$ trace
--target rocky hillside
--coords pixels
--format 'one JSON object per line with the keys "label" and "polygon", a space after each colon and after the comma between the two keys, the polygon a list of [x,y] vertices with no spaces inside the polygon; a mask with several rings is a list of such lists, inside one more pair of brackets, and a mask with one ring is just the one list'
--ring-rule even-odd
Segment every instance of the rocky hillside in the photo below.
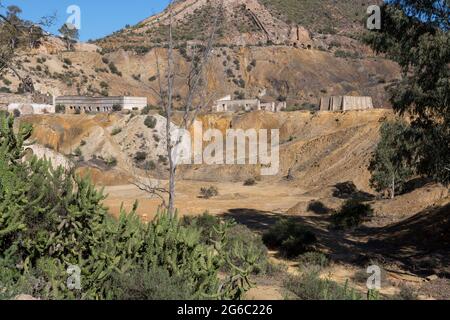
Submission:
{"label": "rocky hillside", "polygon": [[[377,107],[389,107],[388,98],[385,88],[400,78],[400,71],[396,64],[375,55],[358,41],[354,31],[362,31],[358,21],[364,16],[367,6],[365,1],[324,1],[318,0],[296,1],[258,0],[186,0],[176,2],[174,9],[174,36],[177,42],[176,63],[181,75],[188,71],[192,59],[190,47],[203,39],[215,13],[220,10],[218,37],[213,57],[207,69],[206,88],[215,98],[230,94],[239,97],[287,100],[289,108],[306,109],[317,108],[320,97],[326,95],[371,95]],[[90,95],[130,95],[147,96],[152,104],[159,102],[152,89],[156,87],[156,55],[163,66],[166,55],[165,43],[167,35],[168,11],[164,12],[90,44],[79,44],[73,52],[67,52],[59,39],[49,39],[38,49],[24,53],[21,57],[23,73],[30,74],[38,91],[55,95],[75,94]],[[1,92],[15,92],[19,86],[17,81],[11,73],[0,79]],[[176,97],[179,102],[186,93],[186,82],[181,76],[176,79]],[[329,22],[333,29],[323,27]]]}
{"label": "rocky hillside", "polygon": [[[369,191],[367,166],[372,152],[378,140],[380,123],[385,119],[393,117],[392,111],[384,110],[375,110],[366,112],[330,113],[290,112],[276,113],[257,112],[240,115],[220,114],[206,114],[199,116],[205,130],[212,128],[220,130],[224,133],[228,128],[243,129],[280,129],[280,169],[278,175],[264,179],[283,180],[290,170],[296,184],[303,187],[313,188],[345,181],[353,181],[359,189]],[[23,117],[21,121],[32,123],[34,127],[32,140],[43,146],[56,151],[70,158],[80,167],[96,168],[105,172],[122,172],[122,174],[143,174],[142,169],[150,170],[155,178],[163,178],[167,176],[167,155],[164,145],[165,137],[165,118],[155,114],[153,116],[155,123],[149,128],[145,123],[147,116],[140,115],[101,114],[97,115],[60,115]],[[260,166],[197,166],[193,165],[180,168],[179,175],[185,179],[204,181],[240,181],[260,175]],[[117,174],[118,179],[117,183],[123,183],[122,176]]]}

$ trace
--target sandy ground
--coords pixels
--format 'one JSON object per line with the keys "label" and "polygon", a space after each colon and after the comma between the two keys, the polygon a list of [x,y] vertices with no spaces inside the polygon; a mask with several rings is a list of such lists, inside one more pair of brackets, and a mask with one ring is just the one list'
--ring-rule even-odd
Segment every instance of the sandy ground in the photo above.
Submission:
{"label": "sandy ground", "polygon": [[[221,215],[235,209],[246,209],[277,213],[284,213],[290,208],[300,201],[308,201],[313,198],[302,196],[304,190],[292,186],[286,182],[274,183],[261,183],[254,186],[245,186],[241,183],[235,183],[229,182],[217,183],[182,180],[177,183],[177,192],[176,205],[180,215],[198,215],[207,211],[211,214]],[[131,210],[135,199],[139,201],[138,214],[146,220],[151,220],[157,211],[158,207],[161,203],[160,199],[150,197],[150,195],[140,190],[136,186],[131,185],[109,186],[105,188],[105,192],[108,196],[104,203],[109,208],[111,213],[115,215],[119,215],[122,204],[126,210]],[[219,192],[219,196],[209,199],[204,199],[200,197],[200,188],[214,186],[218,188]],[[162,186],[166,183],[162,181]]]}

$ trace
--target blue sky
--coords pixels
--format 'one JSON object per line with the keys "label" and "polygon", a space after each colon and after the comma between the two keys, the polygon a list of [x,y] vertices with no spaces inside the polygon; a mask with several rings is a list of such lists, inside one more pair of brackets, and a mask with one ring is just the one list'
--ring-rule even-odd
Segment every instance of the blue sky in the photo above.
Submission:
{"label": "blue sky", "polygon": [[37,21],[40,17],[57,12],[57,20],[55,25],[49,31],[56,34],[60,26],[66,22],[70,14],[66,13],[68,7],[72,5],[79,6],[81,13],[81,21],[80,40],[85,41],[89,39],[96,39],[107,35],[122,28],[127,24],[132,25],[154,14],[161,12],[168,4],[169,0],[0,0],[4,7],[13,4],[17,5],[23,9],[22,18]]}

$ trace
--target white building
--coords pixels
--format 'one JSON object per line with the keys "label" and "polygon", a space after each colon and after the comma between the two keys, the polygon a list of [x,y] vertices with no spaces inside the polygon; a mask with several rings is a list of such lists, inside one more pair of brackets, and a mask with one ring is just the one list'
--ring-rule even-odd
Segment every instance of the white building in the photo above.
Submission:
{"label": "white building", "polygon": [[261,111],[278,112],[286,109],[286,102],[262,102],[258,99],[253,99],[231,100],[231,94],[216,101],[212,109],[213,112],[228,112],[251,111]]}
{"label": "white building", "polygon": [[115,97],[98,97],[76,96],[61,96],[54,99],[54,104],[55,106],[59,105],[64,106],[67,113],[86,112],[106,112],[113,111],[114,106],[119,106],[123,110],[143,110],[147,105],[147,97],[129,97],[125,96]]}
{"label": "white building", "polygon": [[38,115],[55,113],[55,107],[54,105],[44,104],[38,104],[18,103],[12,103],[8,105],[8,112],[14,112],[14,110],[18,110],[19,111],[21,115]]}

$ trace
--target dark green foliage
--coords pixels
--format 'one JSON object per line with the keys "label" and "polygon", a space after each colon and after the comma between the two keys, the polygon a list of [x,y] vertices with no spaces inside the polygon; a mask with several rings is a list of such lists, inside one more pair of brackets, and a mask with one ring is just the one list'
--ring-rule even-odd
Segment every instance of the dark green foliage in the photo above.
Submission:
{"label": "dark green foliage", "polygon": [[120,128],[114,128],[111,133],[112,137],[113,136],[120,134],[122,131],[122,129]]}
{"label": "dark green foliage", "polygon": [[64,64],[68,65],[69,66],[73,65],[72,64],[72,61],[68,58],[64,58],[63,60]]}
{"label": "dark green foliage", "polygon": [[414,172],[409,162],[414,146],[410,144],[407,138],[412,133],[410,128],[405,122],[384,122],[380,130],[380,141],[375,151],[369,167],[372,174],[370,182],[372,187],[379,191],[384,191],[389,190],[391,198],[394,198],[397,192],[401,192],[404,188],[405,184],[412,176]]}
{"label": "dark green foliage", "polygon": [[[18,133],[14,135],[12,118],[0,117],[0,282],[5,287],[0,291],[1,298],[9,298],[19,293],[32,295],[37,298],[48,299],[57,299],[168,298],[188,298],[239,299],[250,288],[249,276],[257,259],[253,256],[238,258],[244,263],[238,268],[231,263],[243,252],[236,250],[227,253],[230,223],[222,223],[215,228],[209,244],[200,243],[201,232],[196,226],[183,226],[178,218],[160,212],[152,223],[143,224],[135,213],[137,202],[129,215],[122,211],[118,220],[109,217],[101,202],[106,198],[89,180],[79,178],[61,168],[54,169],[48,161],[34,158],[29,162],[22,162],[23,142],[31,135],[31,128],[27,126],[20,127]],[[70,265],[77,265],[81,271],[81,290],[69,290],[66,285],[68,277],[67,270]],[[222,269],[230,270],[225,278],[219,278],[218,273]],[[165,280],[158,285],[154,277]],[[161,290],[161,284],[166,285],[166,290]]]}
{"label": "dark green foliage", "polygon": [[117,159],[115,157],[111,157],[106,160],[106,165],[111,168],[116,167],[118,163]]}
{"label": "dark green foliage", "polygon": [[412,119],[411,125],[414,130],[408,139],[416,146],[411,160],[420,174],[424,174],[438,181],[446,184],[450,183],[450,53],[449,12],[448,1],[433,0],[427,1],[405,0],[393,0],[382,7],[382,16],[383,22],[382,29],[371,32],[367,35],[366,40],[377,52],[385,53],[387,57],[399,63],[403,71],[403,79],[391,90],[393,107],[399,114],[409,114]]}
{"label": "dark green foliage", "polygon": [[100,82],[100,87],[103,89],[108,89],[109,87],[108,83],[104,81]]}
{"label": "dark green foliage", "polygon": [[2,80],[5,85],[8,86],[12,84],[12,82],[6,78],[3,77]]}
{"label": "dark green foliage", "polygon": [[155,128],[157,124],[157,119],[152,116],[147,116],[144,121],[144,125],[151,129],[155,129]]}
{"label": "dark green foliage", "polygon": [[[355,15],[364,16],[368,6],[368,2],[364,0],[341,0],[337,1],[333,0],[261,0],[262,4],[268,7],[277,16],[289,24],[291,24],[307,26],[308,30],[326,34],[335,34],[336,30],[348,30],[349,26],[354,25],[362,27],[362,23],[355,21]],[[356,32],[350,29],[349,32]],[[332,14],[332,12],[338,13],[340,14]]]}
{"label": "dark green foliage", "polygon": [[147,161],[144,165],[143,169],[146,170],[152,171],[156,169],[156,165],[154,161],[152,159],[151,161]]}
{"label": "dark green foliage", "polygon": [[308,205],[307,209],[308,211],[313,212],[317,214],[328,214],[333,211],[332,210],[324,205],[322,202],[318,201],[311,201]]}
{"label": "dark green foliage", "polygon": [[118,104],[114,104],[113,106],[113,110],[114,112],[118,112],[122,111],[122,106]]}
{"label": "dark green foliage", "polygon": [[73,45],[79,38],[79,31],[72,25],[67,24],[69,23],[65,23],[58,31],[62,36],[65,42],[66,42],[66,46],[69,51],[73,49]]}
{"label": "dark green foliage", "polygon": [[[271,266],[268,260],[268,252],[263,242],[261,237],[253,232],[245,226],[231,222],[231,226],[228,232],[228,240],[225,249],[226,252],[236,252],[231,257],[234,266],[239,267],[243,267],[246,265],[246,261],[252,257],[255,261],[252,273],[257,274],[270,272]],[[215,241],[218,240],[217,233],[213,230],[217,230],[223,222],[219,217],[211,215],[207,212],[202,215],[197,217],[184,217],[183,224],[191,226],[195,226],[201,230],[201,241],[207,245],[211,240]],[[230,266],[225,266],[225,271],[230,271]]]}
{"label": "dark green foliage", "polygon": [[73,154],[78,157],[82,156],[82,152],[80,148],[78,146],[74,151],[74,152]]}
{"label": "dark green foliage", "polygon": [[353,289],[349,287],[348,282],[345,283],[345,285],[341,285],[329,279],[320,279],[318,271],[305,272],[302,276],[290,276],[284,283],[285,288],[292,292],[301,300],[361,300],[363,299],[362,295],[358,293]]}
{"label": "dark green foliage", "polygon": [[57,113],[65,113],[66,108],[65,107],[64,105],[58,104],[57,106],[56,104],[55,111]]}
{"label": "dark green foliage", "polygon": [[359,53],[357,52],[353,52],[341,50],[337,50],[334,55],[336,56],[334,57],[342,58],[357,59],[361,57]]}
{"label": "dark green foliage", "polygon": [[356,227],[371,218],[373,214],[373,210],[370,204],[365,204],[358,200],[350,199],[345,202],[341,208],[337,213],[333,215],[333,226],[338,229],[344,229]]}
{"label": "dark green foliage", "polygon": [[124,300],[142,300],[146,301],[151,300],[191,300],[194,294],[193,289],[187,285],[183,277],[175,276],[170,276],[169,272],[163,268],[158,267],[153,269],[148,270],[138,268],[130,273],[123,274],[121,273],[114,273],[111,280],[107,285],[111,288],[110,290],[115,293],[113,299]]}
{"label": "dark green foliage", "polygon": [[160,163],[164,165],[167,165],[169,160],[168,159],[167,157],[163,155],[159,155],[158,158],[158,163]]}
{"label": "dark green foliage", "polygon": [[252,186],[256,185],[256,180],[254,178],[250,178],[248,179],[244,182],[244,186]]}
{"label": "dark green foliage", "polygon": [[136,153],[134,159],[137,162],[141,162],[147,159],[148,154],[145,152],[140,151]]}
{"label": "dark green foliage", "polygon": [[317,240],[315,235],[293,219],[281,219],[266,232],[263,237],[264,243],[270,248],[278,248],[282,254],[290,258],[295,257],[305,252],[310,251]]}
{"label": "dark green foliage", "polygon": [[217,188],[213,186],[209,186],[211,187],[202,187],[200,191],[200,196],[205,199],[209,199],[213,197],[215,197],[219,195],[219,192]]}
{"label": "dark green foliage", "polygon": [[306,102],[302,104],[289,105],[286,109],[287,112],[302,111],[318,111],[319,109],[318,105]]}
{"label": "dark green foliage", "polygon": [[112,74],[115,74],[119,76],[122,76],[122,73],[121,73],[113,62],[110,62],[109,65],[108,64],[110,70]]}

